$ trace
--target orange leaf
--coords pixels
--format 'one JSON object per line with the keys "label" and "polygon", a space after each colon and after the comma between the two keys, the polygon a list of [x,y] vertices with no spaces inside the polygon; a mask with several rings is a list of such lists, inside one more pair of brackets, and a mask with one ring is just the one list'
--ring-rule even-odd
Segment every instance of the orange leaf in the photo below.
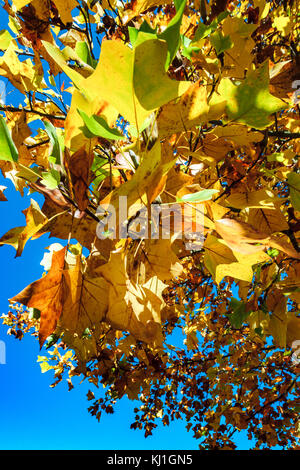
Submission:
{"label": "orange leaf", "polygon": [[10,301],[20,303],[29,307],[35,308],[41,311],[41,316],[39,334],[39,339],[40,347],[42,347],[46,339],[55,329],[58,321],[62,313],[63,303],[63,293],[64,289],[62,279],[63,281],[63,271],[66,251],[66,247],[58,251],[53,253],[53,256],[51,268],[47,275],[27,286],[24,290],[10,300]]}

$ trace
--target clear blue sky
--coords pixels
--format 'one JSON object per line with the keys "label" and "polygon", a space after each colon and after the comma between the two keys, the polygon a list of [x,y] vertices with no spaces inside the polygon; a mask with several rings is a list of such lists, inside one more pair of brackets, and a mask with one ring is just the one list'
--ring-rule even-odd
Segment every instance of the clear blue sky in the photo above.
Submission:
{"label": "clear blue sky", "polygon": [[[49,386],[53,380],[52,372],[42,374],[36,357],[40,354],[38,341],[27,334],[21,342],[6,334],[7,328],[0,323],[0,340],[5,341],[6,347],[6,365],[0,365],[0,449],[132,449],[190,449],[198,449],[198,444],[186,430],[184,422],[173,423],[168,427],[159,426],[151,437],[145,439],[142,432],[130,430],[130,424],[134,421],[133,404],[124,398],[116,408],[115,415],[103,415],[100,424],[86,411],[89,403],[86,399],[86,394],[89,388],[93,389],[90,384],[83,384],[68,392],[67,384],[63,382],[53,389]],[[41,277],[43,269],[40,263],[46,247],[55,240],[51,240],[45,235],[37,240],[28,242],[21,257],[16,259],[14,249],[8,245],[0,247],[1,282],[0,297],[0,314],[8,312],[8,299],[16,294],[31,282]],[[8,187],[5,193],[9,202],[0,202],[0,237],[13,227],[24,225],[25,218],[21,211],[30,206],[30,197],[16,193],[10,180],[6,180],[0,175],[0,184]],[[13,87],[8,85],[7,104],[19,105],[20,95],[13,92]],[[6,15],[1,10],[0,21],[0,29],[7,29]],[[240,436],[238,440],[239,448],[248,448],[247,440]],[[41,204],[42,197],[33,196]],[[97,397],[101,391],[94,390]]]}

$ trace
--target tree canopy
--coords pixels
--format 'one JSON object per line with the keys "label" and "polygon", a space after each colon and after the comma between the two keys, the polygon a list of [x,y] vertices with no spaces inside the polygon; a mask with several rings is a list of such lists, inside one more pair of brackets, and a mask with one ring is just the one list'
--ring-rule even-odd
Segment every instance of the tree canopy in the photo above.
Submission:
{"label": "tree canopy", "polygon": [[[41,256],[45,274],[11,299],[9,311],[1,320],[18,340],[27,332],[38,338],[42,354],[38,358],[42,372],[54,372],[54,386],[64,379],[72,389],[72,378],[78,376],[92,384],[87,397],[90,414],[100,421],[102,412],[111,413],[122,396],[139,401],[132,427],[151,435],[159,420],[166,426],[175,419],[185,419],[187,428],[199,442],[200,449],[236,449],[234,438],[238,431],[245,430],[255,449],[274,448],[299,449],[300,253],[299,243],[300,227],[300,95],[299,7],[296,0],[63,0],[3,0],[1,10],[7,17],[7,29],[0,31],[0,76],[13,92],[2,96],[0,108],[0,170],[21,194],[31,194],[31,205],[24,211],[24,225],[1,235],[0,245],[11,245],[21,257],[26,244],[46,233],[55,240]],[[0,201],[6,201],[4,185],[0,187]],[[37,202],[36,194],[44,196],[42,208]]]}

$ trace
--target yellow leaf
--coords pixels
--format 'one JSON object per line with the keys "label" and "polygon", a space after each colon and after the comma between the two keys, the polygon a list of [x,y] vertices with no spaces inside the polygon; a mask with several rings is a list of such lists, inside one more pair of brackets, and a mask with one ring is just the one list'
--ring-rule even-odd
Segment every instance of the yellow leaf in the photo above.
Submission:
{"label": "yellow leaf", "polygon": [[266,304],[271,313],[270,319],[268,327],[268,332],[273,336],[275,343],[278,347],[284,348],[286,347],[287,329],[288,320],[287,313],[287,298],[278,290],[269,292],[266,300]]}
{"label": "yellow leaf", "polygon": [[145,33],[140,33],[136,44],[133,50],[121,42],[114,40],[102,42],[100,59],[95,71],[91,76],[85,79],[67,65],[62,53],[55,47],[44,41],[44,47],[89,101],[101,98],[115,108],[118,112],[139,129],[150,114],[164,104],[182,95],[190,87],[190,82],[179,82],[170,79],[165,71],[165,62],[167,54],[167,42],[155,39]]}
{"label": "yellow leaf", "polygon": [[85,112],[89,117],[95,114],[103,117],[107,122],[109,126],[112,126],[115,122],[118,116],[118,111],[105,100],[99,96],[89,100],[81,93],[75,89],[72,96],[71,104],[65,123],[65,144],[71,151],[75,152],[85,145],[87,149],[91,146],[91,139],[85,137],[80,128],[83,126],[83,122],[78,112],[78,109]]}
{"label": "yellow leaf", "polygon": [[287,334],[286,338],[287,344],[288,346],[292,346],[293,342],[298,341],[300,340],[300,319],[298,315],[298,318],[294,312],[289,312],[288,314],[287,327]]}
{"label": "yellow leaf", "polygon": [[198,82],[190,85],[186,92],[177,100],[169,103],[163,106],[160,112],[157,120],[159,133],[160,137],[163,138],[178,132],[182,132],[202,123],[207,121],[209,107],[207,103],[207,97],[206,88]]}
{"label": "yellow leaf", "polygon": [[135,338],[155,346],[162,346],[161,320],[161,312],[165,305],[162,295],[163,291],[167,286],[155,276],[151,277],[145,284],[141,285],[130,280],[126,270],[126,255],[123,253],[111,253],[110,262],[97,269],[97,273],[102,275],[109,285],[108,296],[109,296],[108,311],[105,317],[105,321],[109,322],[114,328],[124,331],[129,331]]}
{"label": "yellow leaf", "polygon": [[75,0],[54,0],[55,5],[57,8],[62,21],[65,24],[74,22],[73,21],[72,15],[71,13],[73,9],[77,7],[77,1]]}
{"label": "yellow leaf", "polygon": [[279,31],[285,36],[289,35],[290,32],[293,25],[292,26],[291,18],[288,16],[278,16],[280,17],[276,17],[273,19],[273,23],[274,25],[277,29]]}
{"label": "yellow leaf", "polygon": [[11,42],[4,54],[0,59],[0,75],[1,75],[9,79],[12,84],[22,93],[25,91],[34,91],[41,90],[46,87],[46,85],[43,80],[43,76],[37,74],[37,71],[33,65],[30,59],[22,62],[19,59],[17,55],[14,51],[14,47]]}
{"label": "yellow leaf", "polygon": [[30,3],[31,3],[32,0],[13,0],[13,4],[14,4],[17,10],[19,10]]}
{"label": "yellow leaf", "polygon": [[119,204],[121,196],[127,196],[128,217],[133,216],[137,211],[153,201],[162,191],[166,182],[167,174],[174,164],[176,160],[171,147],[166,144],[161,149],[161,145],[158,140],[149,152],[143,152],[141,163],[131,180],[128,181],[119,188],[110,193],[106,198],[101,201],[101,206],[106,207],[107,203],[113,205],[116,210],[116,234],[118,230],[119,214]]}
{"label": "yellow leaf", "polygon": [[126,11],[123,15],[122,20],[126,23],[136,16],[148,9],[156,6],[168,4],[172,3],[172,0],[137,0],[131,4],[133,6],[132,10],[126,10]]}
{"label": "yellow leaf", "polygon": [[283,213],[278,209],[272,209],[258,208],[256,209],[250,209],[248,219],[248,223],[262,231],[267,234],[270,235],[275,232],[281,232],[290,228]]}
{"label": "yellow leaf", "polygon": [[253,208],[275,209],[274,203],[279,201],[277,197],[276,199],[273,192],[269,190],[261,189],[263,190],[254,191],[248,192],[250,191],[238,192],[232,193],[225,201],[227,206],[233,207],[238,209]]}
{"label": "yellow leaf", "polygon": [[26,218],[26,227],[18,227],[11,230],[1,237],[0,244],[9,244],[15,247],[17,251],[16,256],[17,257],[21,256],[25,245],[27,241],[31,238],[37,238],[41,235],[37,233],[48,223],[47,217],[43,214],[38,205],[37,202],[32,199],[29,208],[24,210],[23,212]]}

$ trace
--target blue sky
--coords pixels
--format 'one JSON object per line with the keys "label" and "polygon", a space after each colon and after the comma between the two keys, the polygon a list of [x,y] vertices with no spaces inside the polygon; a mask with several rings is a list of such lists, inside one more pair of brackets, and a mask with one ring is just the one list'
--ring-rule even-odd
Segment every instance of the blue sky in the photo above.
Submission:
{"label": "blue sky", "polygon": [[[7,327],[0,325],[0,340],[4,341],[6,346],[6,365],[0,365],[0,449],[172,449],[197,449],[197,443],[185,429],[183,422],[178,422],[168,428],[160,427],[154,435],[145,439],[142,432],[130,430],[129,426],[134,419],[133,404],[124,398],[117,407],[114,415],[103,415],[100,425],[87,411],[88,403],[85,396],[89,388],[101,394],[88,383],[77,386],[69,392],[66,382],[60,383],[55,389],[50,388],[53,376],[51,372],[41,373],[37,358],[40,353],[37,340],[27,334],[21,341],[6,335]],[[8,309],[7,299],[13,296],[28,284],[41,276],[43,269],[40,263],[45,249],[53,240],[44,235],[40,239],[28,242],[20,259],[15,257],[15,250],[9,246],[1,246],[0,251],[0,262],[2,268],[0,302],[0,313],[7,313]],[[24,224],[24,217],[21,211],[30,205],[30,197],[16,193],[10,181],[0,176],[0,185],[8,185],[6,193],[9,202],[0,202],[0,215],[1,219],[0,230],[1,235],[11,228]]]}
{"label": "blue sky", "polygon": [[[159,426],[151,437],[145,439],[143,432],[130,430],[130,425],[134,420],[133,403],[124,398],[117,406],[113,415],[103,415],[100,424],[86,411],[89,403],[86,399],[86,394],[89,388],[93,389],[89,383],[79,385],[69,392],[66,382],[60,383],[55,389],[50,388],[53,376],[51,372],[42,374],[36,357],[40,354],[38,341],[29,335],[25,335],[24,339],[20,341],[6,334],[8,328],[0,324],[0,340],[5,342],[6,350],[6,365],[0,364],[0,449],[132,449],[190,449],[198,449],[198,444],[186,430],[184,422],[176,422],[167,427]],[[16,294],[31,282],[41,277],[43,269],[40,264],[45,248],[54,241],[45,235],[37,240],[28,242],[21,257],[15,258],[15,250],[9,246],[0,247],[1,284],[0,295],[0,314],[8,312],[8,299]],[[10,180],[5,180],[0,174],[0,185],[8,186],[5,194],[9,202],[0,202],[0,237],[13,227],[24,225],[25,218],[21,211],[30,206],[30,196],[22,196],[16,192]],[[20,94],[14,92],[12,86],[8,84],[6,104],[19,105]],[[6,17],[1,10],[0,29],[7,29]],[[247,440],[240,436],[238,442],[240,448],[247,448]],[[35,194],[34,197],[40,204],[43,199]],[[94,390],[97,398],[102,391]]]}

